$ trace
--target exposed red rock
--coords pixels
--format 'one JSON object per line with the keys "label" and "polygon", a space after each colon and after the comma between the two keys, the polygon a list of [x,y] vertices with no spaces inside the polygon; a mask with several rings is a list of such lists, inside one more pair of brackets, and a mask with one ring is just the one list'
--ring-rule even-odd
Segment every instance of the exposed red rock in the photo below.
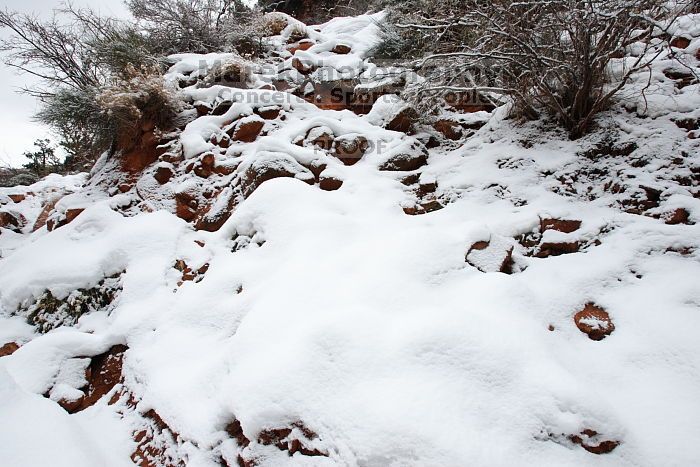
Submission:
{"label": "exposed red rock", "polygon": [[230,100],[223,100],[215,105],[211,112],[211,115],[218,116],[224,115],[233,105],[233,102]]}
{"label": "exposed red rock", "polygon": [[417,192],[418,196],[423,197],[430,194],[435,193],[438,187],[438,186],[437,182],[433,181],[432,182],[420,183]]}
{"label": "exposed red rock", "polygon": [[565,254],[569,254],[578,252],[580,248],[580,244],[577,240],[572,242],[544,242],[540,244],[539,249],[535,256],[539,258],[545,258],[553,256],[559,256]]}
{"label": "exposed red rock", "polygon": [[303,61],[297,57],[292,58],[292,67],[296,69],[300,73],[304,75],[310,74],[315,68],[314,65],[307,63]]}
{"label": "exposed red rock", "polygon": [[202,102],[196,102],[194,106],[197,112],[197,116],[202,116],[207,115],[212,112],[212,108],[209,104]]}
{"label": "exposed red rock", "polygon": [[431,201],[426,201],[410,206],[402,207],[405,214],[412,215],[420,215],[425,214],[442,209],[444,206],[439,201],[435,200],[429,200]]}
{"label": "exposed red rock", "polygon": [[292,159],[288,160],[281,158],[279,160],[269,161],[259,164],[253,164],[246,169],[241,180],[241,191],[244,197],[248,197],[251,194],[261,185],[265,182],[275,178],[289,177],[293,178],[304,173],[308,174],[308,178],[304,178],[305,182],[313,184],[315,180],[312,173]]}
{"label": "exposed red rock", "polygon": [[197,214],[198,203],[194,196],[189,193],[185,192],[180,192],[175,195],[176,207],[176,215],[182,219],[186,221],[193,221]]}
{"label": "exposed red rock", "polygon": [[[470,246],[465,257],[467,263],[483,272],[499,272],[512,275],[514,264],[512,257],[513,251],[513,247],[502,244],[502,242],[492,245],[490,241],[477,241]],[[487,253],[477,255],[472,252],[482,252]]]}
{"label": "exposed red rock", "polygon": [[10,342],[5,344],[0,347],[0,357],[3,357],[11,355],[19,348],[18,344],[14,342]]}
{"label": "exposed red rock", "polygon": [[337,44],[331,51],[336,54],[346,54],[350,53],[352,49],[349,45],[341,44]]}
{"label": "exposed red rock", "polygon": [[569,440],[575,444],[579,445],[589,452],[597,455],[611,453],[621,442],[614,440],[601,440],[599,435],[595,430],[587,429],[583,429],[579,435],[570,435]]}
{"label": "exposed red rock", "polygon": [[158,183],[162,185],[166,183],[170,180],[173,175],[173,172],[171,168],[166,166],[159,166],[156,170],[154,177]]}
{"label": "exposed red rock", "polygon": [[414,130],[414,125],[418,120],[418,113],[411,107],[406,107],[399,112],[386,124],[385,128],[389,130],[400,132],[408,134],[413,134]]}
{"label": "exposed red rock", "polygon": [[453,140],[459,140],[462,136],[462,131],[460,126],[457,122],[445,119],[441,119],[433,123],[433,128],[440,133],[446,138]]}
{"label": "exposed red rock", "polygon": [[249,445],[251,441],[244,435],[242,427],[240,421],[235,419],[225,427],[225,430],[230,437],[236,440],[240,447],[245,447]]}
{"label": "exposed red rock", "polygon": [[77,399],[73,400],[61,399],[57,401],[58,405],[62,407],[65,410],[70,413],[74,413],[80,410],[85,398],[86,397],[82,396]]}
{"label": "exposed red rock", "polygon": [[343,186],[343,181],[338,179],[331,176],[325,176],[321,175],[319,182],[319,186],[322,190],[329,191],[334,191],[339,189]]}
{"label": "exposed red rock", "polygon": [[310,128],[304,140],[317,147],[328,151],[332,149],[334,140],[335,138],[331,130],[319,127]]}
{"label": "exposed red rock", "polygon": [[304,99],[321,109],[334,110],[344,110],[349,109],[357,113],[357,110],[354,105],[355,97],[354,93],[355,83],[353,80],[339,80],[329,81],[318,83],[312,83],[314,91],[304,96]]}
{"label": "exposed red rock", "polygon": [[86,371],[86,377],[88,384],[85,397],[81,399],[79,404],[71,411],[73,412],[80,411],[95,404],[99,400],[113,389],[122,380],[122,372],[123,356],[128,348],[124,345],[115,345],[106,352],[102,354],[92,357],[91,362]]}
{"label": "exposed red rock", "polygon": [[236,128],[232,136],[232,140],[249,143],[255,141],[262,130],[265,124],[264,120],[260,119],[250,119],[239,124]]}
{"label": "exposed red rock", "polygon": [[566,220],[551,218],[540,218],[540,232],[543,233],[547,230],[553,230],[558,231],[564,233],[571,233],[579,229],[582,223],[581,221],[577,220]]}
{"label": "exposed red rock", "polygon": [[281,109],[277,107],[271,107],[269,108],[259,108],[255,110],[255,113],[261,117],[266,120],[273,120],[278,118],[281,112]]}
{"label": "exposed red rock", "polygon": [[310,40],[302,40],[295,44],[293,44],[287,47],[287,49],[292,55],[296,53],[297,50],[305,51],[312,47],[312,46],[316,44],[312,41]]}
{"label": "exposed red rock", "polygon": [[45,226],[50,215],[55,208],[56,203],[62,198],[62,196],[58,196],[51,199],[49,199],[42,209],[33,226],[32,229],[33,232],[40,229]]}
{"label": "exposed red rock", "polygon": [[420,152],[422,153],[415,153],[407,154],[403,153],[393,156],[386,162],[380,165],[379,170],[386,171],[411,171],[416,170],[427,164],[428,157],[426,153]]}
{"label": "exposed red rock", "polygon": [[22,214],[13,212],[4,212],[0,212],[0,227],[19,232],[26,224],[26,220]]}
{"label": "exposed red rock", "polygon": [[185,261],[180,259],[181,260],[177,260],[174,267],[178,270],[182,272],[182,277],[180,282],[178,282],[178,286],[181,286],[184,282],[189,281],[199,282],[203,278],[204,274],[208,271],[209,267],[209,263],[206,263],[200,267],[196,271],[189,267]]}
{"label": "exposed red rock", "polygon": [[159,148],[160,138],[153,122],[144,122],[139,130],[134,134],[129,133],[122,135],[117,142],[117,147],[120,148],[120,159],[122,171],[132,174],[137,174],[143,171],[147,167],[156,162],[161,155],[165,153],[165,149],[160,147]]}
{"label": "exposed red rock", "polygon": [[688,211],[684,208],[678,208],[664,216],[666,224],[672,225],[683,224],[688,224],[690,215]]}
{"label": "exposed red rock", "polygon": [[685,37],[679,36],[675,36],[670,42],[670,46],[673,47],[682,49],[686,49],[690,44],[691,40]]}
{"label": "exposed red rock", "polygon": [[[307,443],[319,437],[316,433],[304,426],[302,422],[296,422],[290,427],[265,429],[258,434],[258,443],[265,445],[275,445],[279,450],[288,451],[290,456],[298,452],[306,456],[328,456],[328,454],[312,448],[307,447]],[[297,427],[297,431],[292,429]]]}
{"label": "exposed red rock", "polygon": [[344,165],[353,165],[361,159],[369,147],[369,142],[364,136],[359,135],[355,136],[344,136],[335,140],[333,148],[335,157],[342,161]]}
{"label": "exposed red rock", "polygon": [[55,222],[51,218],[47,222],[47,227],[49,231],[51,231],[66,225],[70,223],[81,214],[85,210],[82,208],[74,208],[66,210],[62,218]]}
{"label": "exposed red rock", "polygon": [[608,313],[602,308],[592,303],[587,303],[583,309],[575,314],[574,319],[576,325],[580,331],[588,335],[590,339],[598,341],[603,339],[614,331],[615,327]]}
{"label": "exposed red rock", "polygon": [[140,467],[185,467],[185,463],[182,459],[174,458],[168,450],[168,445],[174,445],[178,436],[163,420],[153,409],[146,411],[143,416],[146,424],[144,428],[133,433],[133,438],[137,445],[134,451],[131,455],[132,462]]}
{"label": "exposed red rock", "polygon": [[19,203],[25,200],[26,199],[26,195],[24,194],[10,194],[9,197],[14,203]]}
{"label": "exposed red rock", "polygon": [[668,78],[677,82],[675,86],[681,89],[693,83],[697,82],[696,74],[690,70],[682,68],[669,68],[664,70],[663,69],[663,74]]}

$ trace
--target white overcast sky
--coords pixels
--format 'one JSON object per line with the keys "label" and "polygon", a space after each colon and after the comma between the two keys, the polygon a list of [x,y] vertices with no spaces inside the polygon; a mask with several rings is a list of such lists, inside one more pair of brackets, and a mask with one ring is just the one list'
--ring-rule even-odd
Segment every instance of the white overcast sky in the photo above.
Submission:
{"label": "white overcast sky", "polygon": [[[18,75],[15,71],[0,62],[0,163],[8,162],[14,165],[19,165],[26,162],[21,155],[24,151],[32,149],[32,142],[38,138],[51,137],[48,128],[32,121],[32,115],[37,111],[37,102],[29,96],[16,93],[17,89],[28,83],[31,78],[25,75]],[[52,10],[60,6],[62,0],[2,0],[0,7],[19,12],[34,13],[40,16],[50,16]],[[124,17],[128,15],[120,0],[75,0],[71,3],[77,6],[89,6],[105,14]],[[4,37],[8,31],[0,29],[0,34]]]}

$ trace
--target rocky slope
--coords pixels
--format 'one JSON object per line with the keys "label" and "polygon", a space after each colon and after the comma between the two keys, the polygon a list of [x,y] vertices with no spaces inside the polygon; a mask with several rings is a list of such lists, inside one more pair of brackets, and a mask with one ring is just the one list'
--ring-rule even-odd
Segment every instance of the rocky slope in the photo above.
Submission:
{"label": "rocky slope", "polygon": [[267,65],[250,68],[239,57],[223,54],[173,56],[167,77],[188,103],[173,131],[163,135],[146,123],[137,139],[121,143],[118,154],[103,157],[90,174],[48,178],[32,186],[0,190],[0,459],[3,465],[140,465],[145,466],[418,465],[692,465],[700,456],[700,345],[696,335],[700,325],[700,152],[700,86],[695,78],[700,58],[700,17],[684,17],[672,37],[653,38],[664,51],[652,70],[628,85],[621,103],[601,116],[595,133],[574,142],[542,122],[520,124],[505,118],[507,110],[477,103],[447,106],[441,115],[422,119],[395,95],[404,83],[373,65],[367,54],[376,39],[378,15],[338,18],[320,26],[307,26],[277,12],[268,17],[272,44],[279,53]]}

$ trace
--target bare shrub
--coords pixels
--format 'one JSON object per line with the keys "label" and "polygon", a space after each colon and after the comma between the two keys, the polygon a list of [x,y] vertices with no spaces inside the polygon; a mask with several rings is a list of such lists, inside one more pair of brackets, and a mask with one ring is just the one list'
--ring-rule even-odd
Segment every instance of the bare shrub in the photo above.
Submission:
{"label": "bare shrub", "polygon": [[[446,92],[493,94],[510,97],[514,104],[513,109],[516,114],[532,118],[543,112],[554,117],[569,133],[571,138],[579,137],[589,130],[596,115],[609,106],[615,96],[629,81],[634,74],[649,68],[650,64],[664,52],[664,43],[653,38],[665,33],[679,15],[689,10],[690,2],[671,3],[660,0],[551,0],[546,2],[531,0],[517,2],[470,0],[457,3],[447,0],[434,2],[437,9],[443,4],[446,14],[425,15],[421,13],[398,15],[393,24],[394,30],[412,29],[411,34],[422,32],[434,40],[423,57],[412,64],[414,68],[428,80],[409,90],[407,96],[419,102],[438,102]],[[634,44],[638,50],[634,57],[624,58],[627,47]]]}
{"label": "bare shrub", "polygon": [[148,39],[130,24],[100,15],[89,9],[76,9],[69,4],[62,9],[55,11],[51,19],[43,21],[34,16],[5,11],[0,13],[0,26],[9,29],[11,34],[0,42],[0,49],[7,64],[39,79],[36,84],[23,90],[39,99],[42,105],[35,119],[50,126],[58,136],[59,144],[66,152],[66,167],[75,170],[87,170],[101,153],[110,146],[112,139],[109,132],[112,128],[102,115],[95,99],[102,89],[129,78],[130,70],[157,68],[159,62],[152,53]]}
{"label": "bare shrub", "polygon": [[[205,53],[226,50],[230,45],[231,32],[240,36],[240,30],[245,29],[254,10],[240,0],[126,0],[126,4],[134,17],[146,31],[150,41],[163,54],[186,52]],[[252,28],[248,33],[253,33]],[[248,46],[253,46],[252,41]]]}
{"label": "bare shrub", "polygon": [[119,140],[133,136],[145,123],[152,125],[157,129],[164,130],[170,129],[177,114],[181,109],[179,100],[174,91],[166,86],[162,77],[157,70],[138,70],[131,68],[129,74],[124,78],[113,84],[102,89],[96,97],[99,118],[104,121],[104,128],[108,128],[108,134]]}
{"label": "bare shrub", "polygon": [[315,24],[325,22],[335,17],[356,15],[364,13],[372,8],[376,2],[373,0],[322,0],[318,1],[300,0],[258,0],[258,4],[267,12],[274,11],[279,11],[290,15],[308,24]]}
{"label": "bare shrub", "polygon": [[216,84],[225,85],[238,88],[246,88],[251,78],[251,64],[241,59],[229,59],[217,63],[212,69],[208,71],[206,78],[204,80],[204,86],[210,86]]}

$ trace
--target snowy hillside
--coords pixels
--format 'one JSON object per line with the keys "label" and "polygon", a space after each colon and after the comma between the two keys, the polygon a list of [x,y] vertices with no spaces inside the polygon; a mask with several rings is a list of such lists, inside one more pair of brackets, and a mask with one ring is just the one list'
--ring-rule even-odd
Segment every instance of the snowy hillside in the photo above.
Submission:
{"label": "snowy hillside", "polygon": [[[33,186],[0,189],[0,462],[8,466],[430,466],[691,466],[700,463],[700,125],[700,83],[667,54],[677,54],[700,71],[700,16],[683,17],[673,38],[651,39],[671,46],[648,73],[627,85],[628,97],[599,117],[597,130],[576,142],[541,122],[521,123],[505,118],[507,108],[448,109],[430,124],[413,118],[410,107],[395,96],[393,75],[372,82],[378,71],[368,57],[381,15],[340,18],[312,28],[276,12],[278,61],[242,77],[243,86],[232,87],[209,80],[225,66],[237,69],[239,59],[227,54],[175,55],[166,78],[190,102],[175,133],[157,136],[149,127],[116,157],[103,157],[89,175],[51,176]],[[337,104],[325,92],[327,81],[369,94],[370,103]],[[642,96],[634,92],[651,79],[653,84]]]}

